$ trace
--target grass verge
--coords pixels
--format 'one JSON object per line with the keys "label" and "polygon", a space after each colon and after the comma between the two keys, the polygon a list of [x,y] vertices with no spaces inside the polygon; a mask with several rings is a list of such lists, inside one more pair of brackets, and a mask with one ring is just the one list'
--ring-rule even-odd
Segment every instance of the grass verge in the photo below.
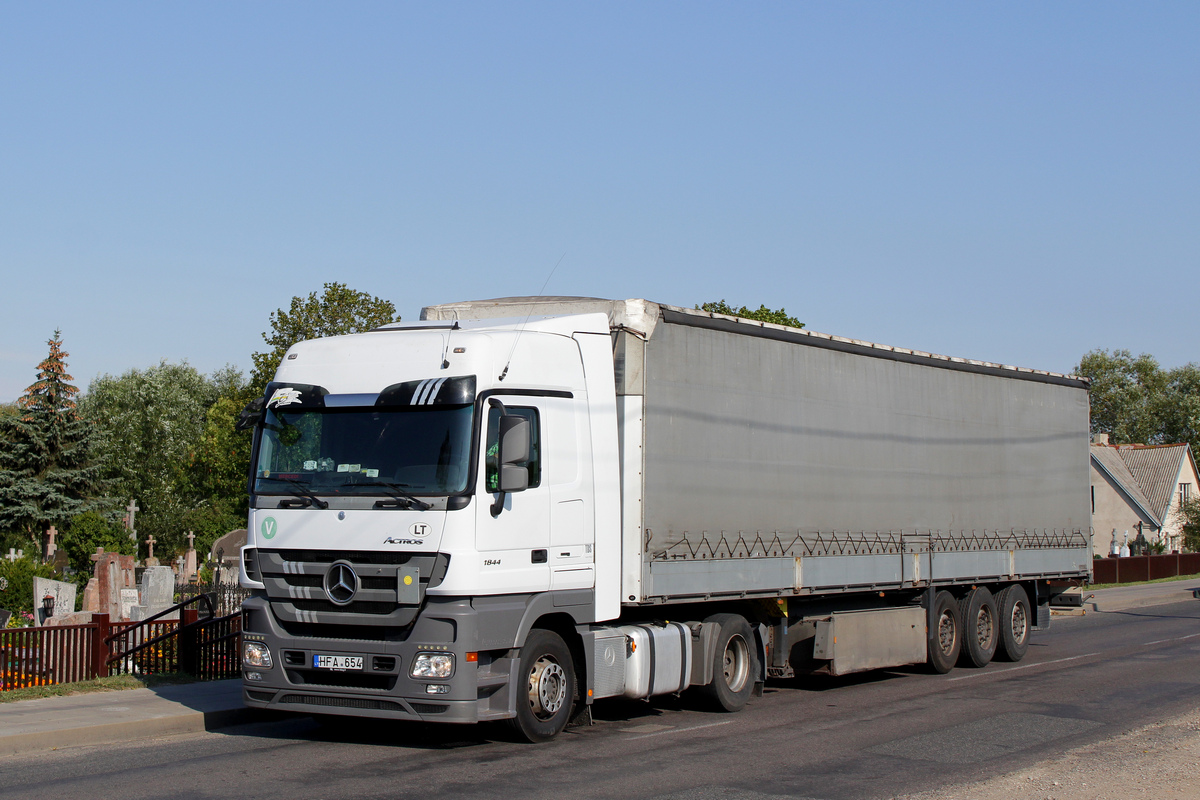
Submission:
{"label": "grass verge", "polygon": [[181,673],[165,673],[167,674],[144,676],[120,675],[73,683],[18,688],[0,692],[0,703],[12,702],[56,696],[63,696],[146,688],[162,685],[194,682],[194,677]]}
{"label": "grass verge", "polygon": [[1200,581],[1200,574],[1176,576],[1147,581],[1122,583],[1092,584],[1087,587],[1088,590],[1092,590],[1113,588],[1139,586],[1184,581]]}

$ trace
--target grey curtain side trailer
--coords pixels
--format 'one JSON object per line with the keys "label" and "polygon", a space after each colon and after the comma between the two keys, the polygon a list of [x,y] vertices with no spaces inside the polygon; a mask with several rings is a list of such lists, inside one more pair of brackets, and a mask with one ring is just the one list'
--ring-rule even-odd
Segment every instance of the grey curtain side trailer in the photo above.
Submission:
{"label": "grey curtain side trailer", "polygon": [[623,475],[625,496],[640,498],[638,530],[626,519],[626,557],[635,552],[641,564],[627,564],[626,602],[674,602],[734,595],[780,597],[1006,581],[1086,578],[1091,570],[1087,382],[1077,378],[932,356],[665,307],[649,338],[624,329],[616,334],[618,390],[625,447],[641,445],[642,468],[627,462]]}

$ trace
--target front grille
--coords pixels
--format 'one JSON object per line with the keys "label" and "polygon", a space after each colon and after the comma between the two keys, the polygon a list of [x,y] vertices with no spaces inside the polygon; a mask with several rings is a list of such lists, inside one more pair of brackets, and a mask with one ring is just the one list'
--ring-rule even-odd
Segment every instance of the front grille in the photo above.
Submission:
{"label": "front grille", "polygon": [[377,656],[372,659],[372,668],[375,671],[390,672],[396,669],[396,658],[387,656]]}
{"label": "front grille", "polygon": [[286,694],[280,700],[280,704],[302,704],[309,705],[403,712],[408,711],[401,704],[384,700],[365,698],[330,697],[298,694]]}
{"label": "front grille", "polygon": [[296,622],[277,620],[277,624],[289,635],[295,638],[363,641],[376,642],[402,642],[407,639],[408,629],[382,626],[348,625],[334,623],[330,624]]}
{"label": "front grille", "polygon": [[410,705],[414,712],[425,715],[430,715],[443,713],[448,710],[448,706],[444,705],[412,702]]}
{"label": "front grille", "polygon": [[393,675],[352,672],[339,672],[315,670],[294,670],[288,669],[287,676],[292,684],[391,691],[395,684],[398,676]]}
{"label": "front grille", "polygon": [[307,663],[306,654],[302,651],[284,651],[283,655],[284,663],[290,666],[305,666]]}
{"label": "front grille", "polygon": [[336,561],[348,561],[355,564],[362,564],[397,565],[406,564],[414,558],[423,558],[421,554],[397,552],[346,551],[302,550],[274,551],[285,554],[289,560],[325,564],[331,564]]}
{"label": "front grille", "polygon": [[305,611],[312,611],[336,613],[373,614],[379,615],[390,614],[396,607],[394,603],[390,603],[363,601],[352,602],[346,605],[338,606],[329,601],[311,600],[301,600],[297,599],[290,601],[296,608]]}
{"label": "front grille", "polygon": [[284,579],[289,586],[319,588],[323,588],[323,576],[319,574],[306,575],[294,574],[284,575]]}
{"label": "front grille", "polygon": [[[256,563],[276,620],[283,626],[306,625],[405,628],[410,626],[424,598],[425,590],[440,583],[445,576],[449,561],[449,555],[393,552],[303,550],[260,550],[256,554]],[[325,575],[335,561],[347,561],[359,576],[359,589],[355,601],[340,607],[329,601],[324,589]],[[376,632],[371,634],[335,634],[329,638],[364,638],[377,641],[396,638]],[[416,577],[416,584],[401,585],[401,578]]]}

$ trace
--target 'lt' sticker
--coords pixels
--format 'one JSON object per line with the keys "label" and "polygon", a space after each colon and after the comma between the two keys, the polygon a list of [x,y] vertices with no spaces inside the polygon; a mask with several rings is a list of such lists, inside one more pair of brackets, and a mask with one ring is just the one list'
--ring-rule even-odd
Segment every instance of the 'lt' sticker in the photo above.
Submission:
{"label": "'lt' sticker", "polygon": [[262,535],[265,539],[269,539],[273,538],[277,531],[277,523],[274,517],[267,516],[262,522],[260,530]]}

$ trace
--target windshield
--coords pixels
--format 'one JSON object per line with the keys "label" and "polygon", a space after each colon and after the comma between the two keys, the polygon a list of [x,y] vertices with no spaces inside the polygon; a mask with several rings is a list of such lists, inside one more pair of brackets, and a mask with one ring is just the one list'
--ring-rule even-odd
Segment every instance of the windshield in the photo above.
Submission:
{"label": "windshield", "polygon": [[298,488],[316,495],[395,494],[395,490],[414,495],[447,495],[466,490],[472,426],[473,405],[423,407],[267,409],[264,414],[255,475],[255,492],[265,494],[294,494]]}

